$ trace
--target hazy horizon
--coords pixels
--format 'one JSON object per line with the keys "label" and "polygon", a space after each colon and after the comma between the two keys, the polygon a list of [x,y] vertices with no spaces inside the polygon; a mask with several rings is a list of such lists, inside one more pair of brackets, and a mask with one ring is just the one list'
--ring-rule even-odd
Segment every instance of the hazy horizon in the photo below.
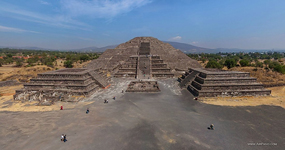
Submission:
{"label": "hazy horizon", "polygon": [[171,41],[189,44],[200,47],[209,48],[226,48],[249,49],[285,49],[285,35],[284,31],[285,21],[285,11],[283,8],[285,1],[277,0],[253,0],[249,1],[243,0],[224,1],[220,0],[215,1],[197,0],[178,0],[176,1],[166,0],[72,0],[2,0],[0,3],[0,46],[13,47],[38,47],[50,49],[73,49],[89,47],[101,47],[123,43],[135,37],[142,36],[151,36],[163,41]]}

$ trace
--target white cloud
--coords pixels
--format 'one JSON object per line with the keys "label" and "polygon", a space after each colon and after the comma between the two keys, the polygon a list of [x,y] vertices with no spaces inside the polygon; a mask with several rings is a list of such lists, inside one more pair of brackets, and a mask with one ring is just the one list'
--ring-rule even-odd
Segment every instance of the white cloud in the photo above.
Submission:
{"label": "white cloud", "polygon": [[3,26],[0,25],[0,32],[14,32],[19,33],[24,32],[39,33],[39,32],[32,31],[20,29],[19,28],[15,28]]}
{"label": "white cloud", "polygon": [[177,37],[173,37],[169,40],[174,41],[179,41],[183,38],[180,36],[175,36]]}
{"label": "white cloud", "polygon": [[90,26],[86,24],[75,20],[67,16],[60,15],[52,16],[45,15],[29,11],[21,9],[21,8],[14,5],[7,4],[3,3],[5,4],[0,5],[0,13],[6,13],[6,16],[20,20],[38,23],[47,25],[51,26],[55,26],[65,28],[78,29],[85,30],[89,30]]}
{"label": "white cloud", "polygon": [[39,0],[40,3],[44,5],[51,5],[51,4],[45,1],[41,0]]}
{"label": "white cloud", "polygon": [[116,16],[120,14],[129,12],[136,8],[137,8],[152,2],[152,0],[117,0],[113,1],[109,0],[61,0],[61,4],[64,11],[69,15],[73,16],[73,17],[86,15],[89,16],[96,18],[111,18]]}
{"label": "white cloud", "polygon": [[198,44],[198,42],[194,41],[190,43],[194,44]]}

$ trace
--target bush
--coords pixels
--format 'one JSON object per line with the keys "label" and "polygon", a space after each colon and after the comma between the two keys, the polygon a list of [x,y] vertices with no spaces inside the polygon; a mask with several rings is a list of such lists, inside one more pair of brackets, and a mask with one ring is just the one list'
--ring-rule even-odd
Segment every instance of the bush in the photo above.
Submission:
{"label": "bush", "polygon": [[17,59],[16,62],[16,67],[20,67],[23,66],[23,60],[21,59]]}
{"label": "bush", "polygon": [[256,68],[257,67],[263,68],[263,63],[258,61],[255,63]]}
{"label": "bush", "polygon": [[248,60],[242,59],[243,60],[239,60],[241,61],[239,62],[241,66],[242,67],[249,66],[250,62]]}
{"label": "bush", "polygon": [[54,66],[53,62],[48,62],[45,64],[49,67],[53,67]]}
{"label": "bush", "polygon": [[89,56],[85,54],[80,56],[80,60],[84,62],[88,60],[89,60]]}
{"label": "bush", "polygon": [[216,61],[212,60],[211,60],[207,63],[206,68],[215,68],[222,69],[223,67],[221,64]]}
{"label": "bush", "polygon": [[280,73],[285,74],[285,66],[280,65],[276,65],[278,66],[275,66],[273,70]]}
{"label": "bush", "polygon": [[68,60],[64,62],[64,67],[69,68],[73,68],[73,62],[69,60]]}
{"label": "bush", "polygon": [[234,59],[228,59],[226,60],[224,65],[227,66],[228,69],[235,67],[237,63]]}

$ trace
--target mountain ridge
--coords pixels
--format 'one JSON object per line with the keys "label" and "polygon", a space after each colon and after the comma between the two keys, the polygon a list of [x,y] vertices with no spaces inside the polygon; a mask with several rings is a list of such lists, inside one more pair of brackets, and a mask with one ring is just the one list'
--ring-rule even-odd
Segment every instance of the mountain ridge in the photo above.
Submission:
{"label": "mountain ridge", "polygon": [[[232,52],[258,52],[275,51],[284,52],[285,50],[285,49],[278,49],[274,50],[266,49],[249,49],[229,48],[214,48],[216,49],[207,48],[196,46],[190,44],[177,42],[169,41],[164,41],[162,42],[167,43],[171,45],[175,48],[180,50],[185,53],[212,53],[227,52],[231,53]],[[113,44],[115,45],[110,45],[102,47],[91,46],[89,47],[74,49],[64,49],[60,50],[58,49],[51,49],[38,47],[28,46],[23,47],[7,46],[0,46],[0,48],[20,49],[27,50],[42,50],[61,51],[65,51],[84,52],[103,52],[108,49],[112,49],[116,48],[119,44]]]}

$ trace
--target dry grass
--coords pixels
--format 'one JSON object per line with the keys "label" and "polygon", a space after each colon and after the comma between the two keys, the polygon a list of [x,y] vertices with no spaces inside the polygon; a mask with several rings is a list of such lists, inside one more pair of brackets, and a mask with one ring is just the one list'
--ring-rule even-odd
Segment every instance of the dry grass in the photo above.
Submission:
{"label": "dry grass", "polygon": [[270,85],[285,84],[285,75],[282,74],[274,71],[268,71],[262,68],[257,68],[256,72],[255,70],[254,72],[255,67],[235,67],[230,69],[230,70],[235,71],[249,72],[251,77],[256,77],[258,82],[260,82],[265,85]]}
{"label": "dry grass", "polygon": [[[54,68],[49,67],[45,65],[38,65],[31,67],[14,67],[14,64],[8,65],[4,65],[1,67],[0,68],[0,81],[13,80],[17,80],[20,82],[29,82],[30,79],[36,77],[38,73],[42,73],[55,70],[55,68],[60,69],[65,68],[64,65],[64,60],[60,59],[57,59],[55,64]],[[74,68],[81,68],[85,66],[92,61],[88,61],[80,64],[78,61],[78,63],[74,63]]]}
{"label": "dry grass", "polygon": [[36,77],[38,73],[41,73],[54,70],[55,69],[44,65],[38,65],[40,66],[26,67],[21,67],[21,68],[10,66],[6,66],[0,67],[3,72],[0,76],[0,80],[2,81],[11,80],[17,80],[21,82],[27,82],[32,78]]}

